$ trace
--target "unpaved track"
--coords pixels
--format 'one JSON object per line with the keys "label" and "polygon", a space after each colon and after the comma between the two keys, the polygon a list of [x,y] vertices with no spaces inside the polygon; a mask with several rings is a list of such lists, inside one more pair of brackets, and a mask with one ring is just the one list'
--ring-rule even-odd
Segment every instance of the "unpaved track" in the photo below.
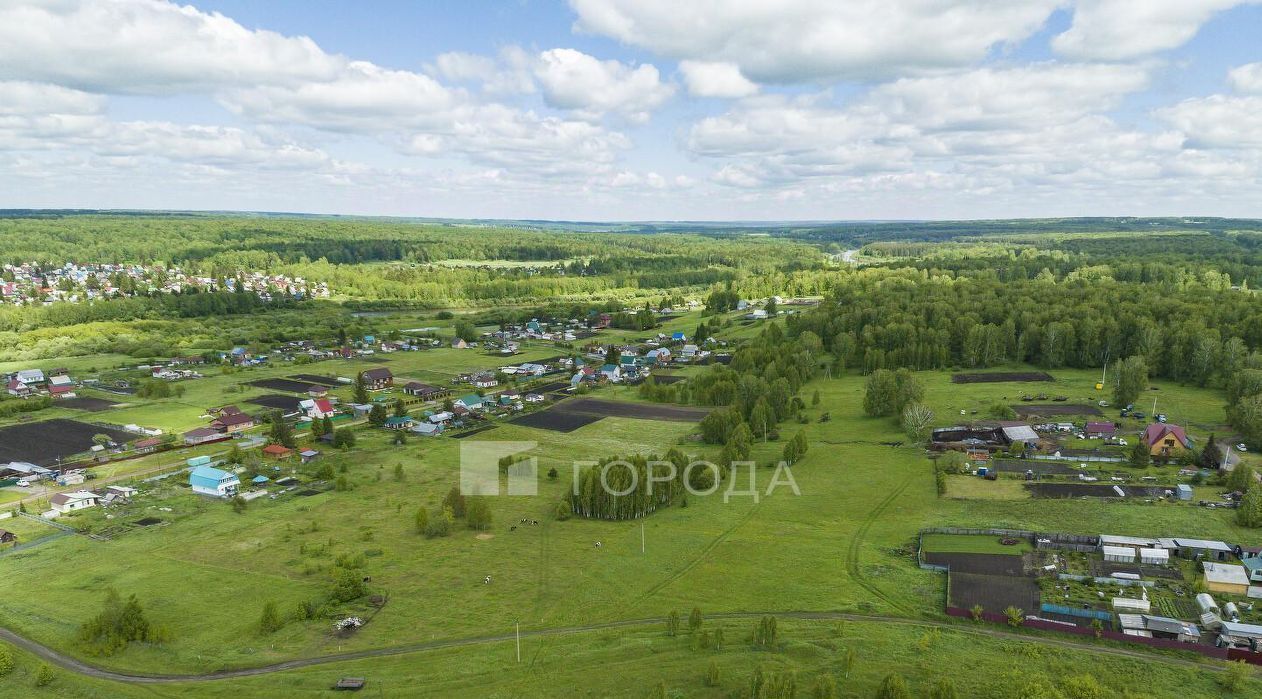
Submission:
{"label": "unpaved track", "polygon": [[[315,666],[349,661],[439,650],[511,642],[515,637],[514,633],[414,643],[391,647],[297,659],[263,666],[196,674],[149,674],[107,670],[66,655],[0,627],[0,639],[12,644],[66,670],[92,678],[136,684],[170,684],[252,677]],[[1101,644],[1088,640],[1027,635],[1002,629],[959,622],[911,619],[903,617],[862,615],[827,611],[767,611],[717,613],[706,615],[711,620],[753,620],[769,615],[781,618],[816,621],[846,621],[891,624],[927,628],[937,628],[963,634],[1034,643],[1138,660],[1206,670],[1221,670],[1225,664],[1195,660]],[[521,638],[541,638],[574,635],[604,630],[665,625],[665,618],[641,618],[577,626],[527,630],[521,632]]]}

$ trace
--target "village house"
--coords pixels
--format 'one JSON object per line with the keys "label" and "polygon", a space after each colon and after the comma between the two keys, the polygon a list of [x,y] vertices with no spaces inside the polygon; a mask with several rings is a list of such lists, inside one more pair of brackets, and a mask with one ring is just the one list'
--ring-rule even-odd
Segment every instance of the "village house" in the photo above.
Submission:
{"label": "village house", "polygon": [[320,398],[318,399],[310,399],[299,401],[299,409],[310,419],[322,419],[327,416],[331,417],[337,412],[330,400],[326,398]]}
{"label": "village house", "polygon": [[451,340],[451,348],[456,349],[467,349],[470,345],[463,339],[458,337]]}
{"label": "village house", "polygon": [[90,491],[73,491],[75,492],[55,493],[49,500],[51,508],[59,513],[67,513],[96,506],[98,502],[98,496]]}
{"label": "village house", "polygon": [[224,438],[222,433],[218,430],[208,427],[203,427],[194,429],[183,433],[182,437],[185,444],[190,446],[219,440]]}
{"label": "village house", "polygon": [[1202,564],[1205,578],[1205,583],[1207,591],[1244,596],[1249,590],[1249,576],[1244,566],[1207,561]]}
{"label": "village house", "polygon": [[424,422],[419,422],[410,430],[414,433],[421,436],[436,436],[442,433],[444,429],[442,423]]}
{"label": "village house", "polygon": [[189,476],[189,483],[193,492],[222,498],[232,497],[236,494],[240,486],[239,479],[235,474],[206,465],[200,465],[193,468]]}
{"label": "village house", "polygon": [[211,426],[221,432],[227,434],[241,432],[255,426],[256,422],[253,417],[241,412],[227,412],[226,408],[216,419],[211,422]]}
{"label": "village house", "polygon": [[495,375],[489,372],[480,372],[470,376],[469,383],[476,388],[489,388],[497,386],[499,382]]}
{"label": "village house", "polygon": [[387,429],[392,430],[401,430],[411,428],[416,422],[409,416],[391,416],[386,419],[382,426]]}
{"label": "village house", "polygon": [[417,397],[423,400],[427,401],[439,399],[450,395],[451,391],[447,389],[415,381],[411,381],[404,385],[403,390],[405,394]]}
{"label": "village house", "polygon": [[1153,423],[1148,426],[1144,434],[1144,441],[1152,457],[1165,458],[1177,456],[1190,448],[1191,444],[1183,428],[1177,425],[1160,423]]}
{"label": "village house", "polygon": [[366,370],[361,373],[361,378],[366,387],[370,390],[381,390],[393,386],[393,375],[389,368],[383,367],[376,367],[371,369]]}
{"label": "village house", "polygon": [[469,394],[459,398],[454,402],[455,406],[469,410],[475,410],[480,409],[485,401],[483,397],[476,394]]}

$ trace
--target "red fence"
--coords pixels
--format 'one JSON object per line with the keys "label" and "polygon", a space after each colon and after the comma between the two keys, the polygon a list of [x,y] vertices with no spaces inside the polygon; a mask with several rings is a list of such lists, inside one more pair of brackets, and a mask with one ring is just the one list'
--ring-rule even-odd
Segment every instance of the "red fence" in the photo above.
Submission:
{"label": "red fence", "polygon": [[[1262,665],[1262,653],[1241,649],[1231,649],[1195,643],[1186,643],[1171,639],[1162,639],[1133,636],[1110,630],[1102,630],[1099,638],[1170,650],[1189,651],[1217,659],[1235,661],[1241,660],[1254,665]],[[1092,628],[1040,619],[1027,618],[1023,620],[1022,627],[1094,637],[1097,632]],[[982,611],[981,620],[991,623],[1008,624],[1008,618],[1003,614]],[[945,611],[948,616],[971,619],[973,615],[970,610],[948,606]]]}

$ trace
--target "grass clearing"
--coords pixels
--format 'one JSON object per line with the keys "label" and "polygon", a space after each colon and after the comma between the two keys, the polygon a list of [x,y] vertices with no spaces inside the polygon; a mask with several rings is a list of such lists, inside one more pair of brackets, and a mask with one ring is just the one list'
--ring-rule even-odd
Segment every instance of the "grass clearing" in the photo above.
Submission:
{"label": "grass clearing", "polygon": [[927,534],[921,538],[921,547],[924,552],[947,553],[968,553],[1018,555],[1033,550],[1033,544],[1023,539],[1012,545],[1001,544],[999,537],[971,535]]}

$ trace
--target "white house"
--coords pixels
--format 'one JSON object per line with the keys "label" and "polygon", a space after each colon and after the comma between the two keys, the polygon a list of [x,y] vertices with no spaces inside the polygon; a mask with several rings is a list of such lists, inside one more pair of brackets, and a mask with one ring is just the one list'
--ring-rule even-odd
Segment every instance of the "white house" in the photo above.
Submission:
{"label": "white house", "polygon": [[67,513],[96,506],[98,501],[97,495],[88,491],[76,491],[55,494],[49,499],[52,509],[60,513]]}
{"label": "white house", "polygon": [[192,490],[197,493],[219,497],[230,497],[235,495],[240,485],[238,477],[234,474],[211,467],[202,465],[196,467],[190,472],[189,481]]}
{"label": "white house", "polygon": [[28,385],[45,383],[46,379],[42,370],[38,369],[26,369],[16,372],[15,378],[19,381]]}

